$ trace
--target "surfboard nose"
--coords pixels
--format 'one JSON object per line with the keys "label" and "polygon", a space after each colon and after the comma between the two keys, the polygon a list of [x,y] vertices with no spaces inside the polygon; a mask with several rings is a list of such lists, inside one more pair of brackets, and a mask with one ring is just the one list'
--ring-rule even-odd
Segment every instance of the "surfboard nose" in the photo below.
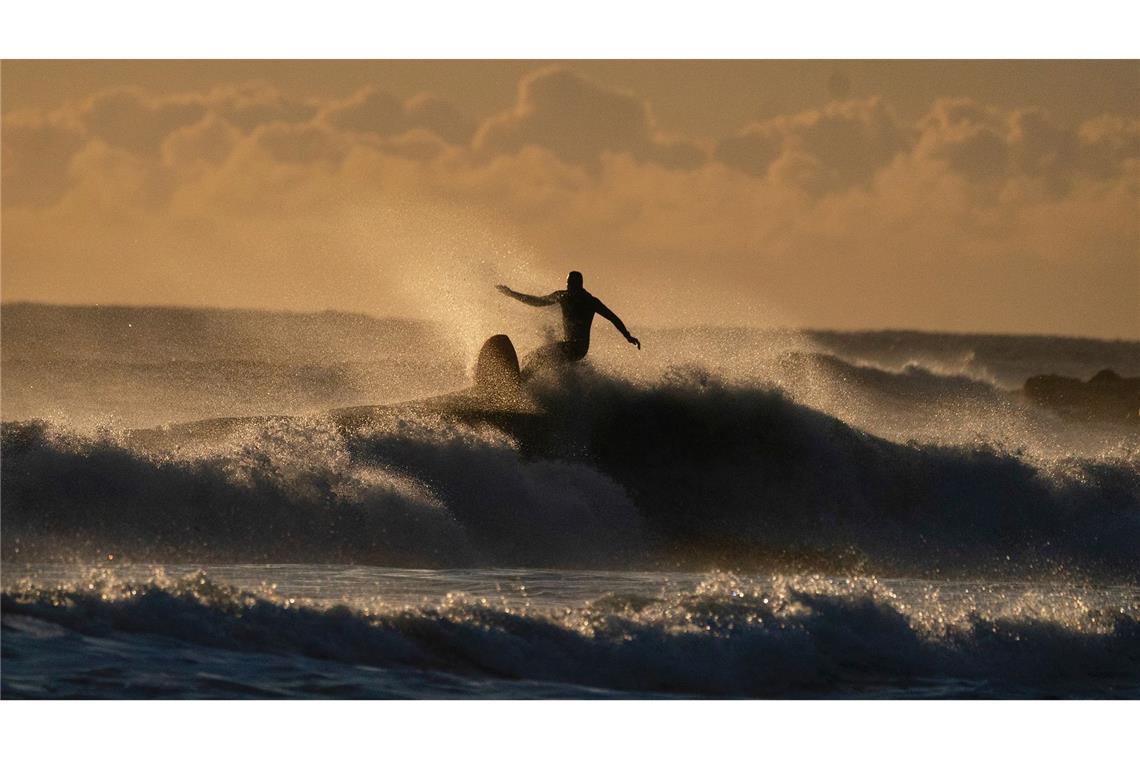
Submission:
{"label": "surfboard nose", "polygon": [[480,350],[475,367],[475,385],[477,390],[486,393],[497,393],[517,391],[521,383],[519,361],[515,348],[508,335],[498,334],[487,339]]}

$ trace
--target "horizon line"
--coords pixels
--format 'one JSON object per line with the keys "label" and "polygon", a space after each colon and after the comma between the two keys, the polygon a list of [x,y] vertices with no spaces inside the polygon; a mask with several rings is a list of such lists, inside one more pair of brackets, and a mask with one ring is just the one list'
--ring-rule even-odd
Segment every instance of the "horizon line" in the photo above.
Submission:
{"label": "horizon line", "polygon": [[[769,324],[715,323],[702,322],[689,324],[645,324],[644,328],[664,330],[705,329],[734,329],[815,333],[916,333],[929,335],[1028,338],[1052,338],[1140,344],[1140,334],[1135,337],[1092,335],[1068,333],[1050,333],[1038,331],[1013,332],[1007,331],[966,331],[959,329],[935,329],[899,326],[847,328],[782,324]],[[241,312],[299,316],[330,314],[362,317],[378,321],[395,321],[428,324],[436,324],[432,319],[331,308],[322,309],[297,309],[244,306],[193,305],[179,304],[79,303],[48,302],[25,299],[16,300],[0,299],[0,307],[34,306],[67,309],[149,309],[174,311]]]}

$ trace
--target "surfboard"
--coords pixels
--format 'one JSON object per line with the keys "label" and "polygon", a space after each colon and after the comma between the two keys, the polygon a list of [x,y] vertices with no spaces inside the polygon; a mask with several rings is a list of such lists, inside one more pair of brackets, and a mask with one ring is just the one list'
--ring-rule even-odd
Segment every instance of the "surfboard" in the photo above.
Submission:
{"label": "surfboard", "polygon": [[517,394],[521,386],[522,380],[518,355],[508,335],[498,334],[487,339],[479,352],[474,372],[475,390],[481,393],[491,395]]}

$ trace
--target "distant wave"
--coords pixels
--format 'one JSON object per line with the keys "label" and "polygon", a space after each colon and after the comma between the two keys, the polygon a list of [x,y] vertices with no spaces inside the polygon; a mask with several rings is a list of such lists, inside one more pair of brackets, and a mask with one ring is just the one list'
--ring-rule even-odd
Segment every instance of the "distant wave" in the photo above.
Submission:
{"label": "distant wave", "polygon": [[860,429],[892,441],[976,448],[982,441],[997,449],[1016,451],[1032,459],[1052,461],[1081,458],[1091,460],[1140,461],[1140,429],[1123,415],[1077,418],[1061,416],[1056,410],[1038,405],[1024,395],[963,374],[945,374],[914,359],[898,369],[888,369],[872,363],[855,363],[827,353],[799,351],[783,354],[769,374],[796,401],[828,413]]}
{"label": "distant wave", "polygon": [[872,364],[851,362],[833,354],[814,352],[790,352],[782,356],[773,374],[788,391],[804,402],[823,410],[842,409],[848,419],[857,419],[868,428],[878,430],[890,426],[889,420],[897,420],[896,426],[904,429],[924,416],[929,418],[933,410],[964,409],[975,423],[987,415],[1024,416],[1031,411],[1007,391],[987,381],[960,374],[947,374],[912,360],[899,369],[888,369]]}
{"label": "distant wave", "polygon": [[[292,669],[313,661],[456,675],[485,682],[522,681],[569,684],[617,692],[720,696],[810,696],[814,694],[874,694],[892,688],[915,689],[927,681],[942,685],[957,682],[964,693],[1045,696],[1052,693],[1136,696],[1140,691],[1140,623],[1132,609],[1084,609],[1082,614],[1026,612],[988,617],[972,612],[923,617],[909,610],[872,582],[839,583],[810,578],[757,583],[716,575],[696,590],[643,597],[605,596],[578,610],[549,614],[513,608],[495,601],[453,598],[441,605],[366,612],[342,606],[312,606],[220,586],[201,576],[133,584],[104,581],[56,589],[28,587],[2,594],[6,655],[14,665],[49,648],[59,631],[117,642],[108,652],[141,645],[152,637],[190,649],[291,658]],[[200,672],[187,682],[186,693],[255,694],[252,676],[242,677],[258,660],[229,660],[229,684],[202,683]],[[55,685],[59,696],[90,696],[114,681],[116,669],[94,663],[87,670]],[[3,697],[33,696],[6,668]],[[379,669],[356,673],[357,684],[383,679]],[[176,674],[168,674],[165,680],[177,688]]]}
{"label": "distant wave", "polygon": [[995,398],[1005,398],[1007,394],[992,383],[960,373],[948,373],[925,365],[919,360],[911,360],[899,369],[889,369],[872,364],[856,363],[828,353],[794,352],[785,356],[781,363],[789,370],[813,368],[827,371],[860,387],[869,387],[883,393],[920,400],[940,399],[948,395]]}
{"label": "distant wave", "polygon": [[804,334],[812,339],[819,350],[836,355],[851,363],[872,365],[891,371],[898,371],[909,365],[921,366],[941,375],[956,375],[984,381],[1007,390],[1021,387],[1027,377],[1040,374],[1055,373],[1085,378],[1106,367],[1111,367],[1121,374],[1131,376],[1140,374],[1140,342],[1042,335],[1006,335],[955,333],[936,333],[900,330],[862,331],[851,332],[808,330]]}
{"label": "distant wave", "polygon": [[255,419],[224,435],[147,452],[112,436],[86,437],[41,423],[3,424],[3,550],[5,559],[118,552],[153,559],[326,561],[433,566],[511,565],[615,567],[660,564],[691,566],[856,567],[879,571],[1023,573],[1058,570],[1128,578],[1140,577],[1140,469],[1132,458],[1064,459],[1044,464],[991,446],[903,445],[876,438],[768,388],[730,383],[700,370],[681,370],[656,383],[631,383],[580,367],[535,387],[544,415],[519,420],[452,416],[410,409],[388,408],[359,430],[340,427],[327,417]]}

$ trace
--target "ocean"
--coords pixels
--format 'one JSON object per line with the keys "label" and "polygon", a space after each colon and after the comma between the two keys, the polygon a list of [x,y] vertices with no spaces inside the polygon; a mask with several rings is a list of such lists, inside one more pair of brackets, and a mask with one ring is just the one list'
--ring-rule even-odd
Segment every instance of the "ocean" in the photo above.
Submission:
{"label": "ocean", "polygon": [[228,310],[4,304],[0,316],[2,696],[130,698],[1095,698],[1140,696],[1140,429],[1135,416],[1040,404],[1021,390],[1028,377],[1050,373],[1087,380],[1106,367],[1125,377],[1140,375],[1140,343],[1066,337],[694,327],[639,330],[640,353],[597,324],[589,361],[530,381],[525,410],[422,401],[466,388],[480,337],[509,331],[523,353],[542,344],[543,328],[517,333],[491,319],[468,327],[331,312],[302,314]]}

